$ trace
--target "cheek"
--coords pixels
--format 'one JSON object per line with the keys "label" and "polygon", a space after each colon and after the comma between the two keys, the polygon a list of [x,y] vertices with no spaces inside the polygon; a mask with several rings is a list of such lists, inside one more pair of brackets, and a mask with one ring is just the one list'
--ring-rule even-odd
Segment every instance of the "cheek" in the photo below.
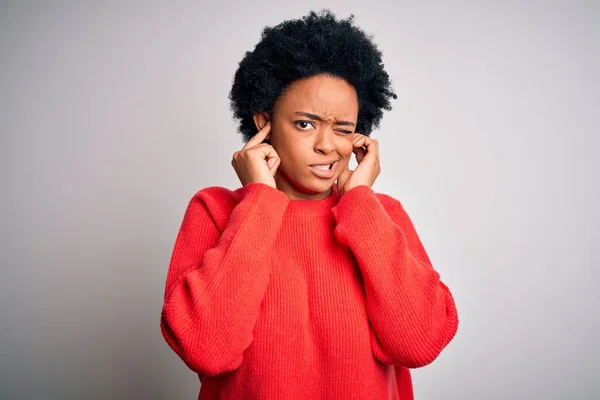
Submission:
{"label": "cheek", "polygon": [[341,139],[337,145],[337,149],[340,155],[344,158],[348,158],[352,155],[353,145],[349,138],[341,138]]}

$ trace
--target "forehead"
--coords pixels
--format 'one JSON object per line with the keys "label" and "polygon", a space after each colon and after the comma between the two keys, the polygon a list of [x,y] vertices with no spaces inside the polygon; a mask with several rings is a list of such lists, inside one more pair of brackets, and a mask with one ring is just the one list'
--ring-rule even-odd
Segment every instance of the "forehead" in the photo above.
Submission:
{"label": "forehead", "polygon": [[310,112],[320,115],[325,118],[348,119],[356,119],[358,112],[358,101],[356,91],[354,87],[342,79],[323,75],[313,77],[299,80],[292,83],[286,90],[274,106],[278,112],[286,113],[293,113],[297,111]]}

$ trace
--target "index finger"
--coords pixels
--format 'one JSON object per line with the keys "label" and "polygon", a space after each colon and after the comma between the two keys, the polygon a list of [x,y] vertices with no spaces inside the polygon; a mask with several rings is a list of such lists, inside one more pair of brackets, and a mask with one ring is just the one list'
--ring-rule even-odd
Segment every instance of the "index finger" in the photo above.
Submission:
{"label": "index finger", "polygon": [[271,123],[270,121],[257,133],[243,146],[242,150],[245,150],[249,148],[259,144],[263,142],[266,136],[267,136],[271,129]]}
{"label": "index finger", "polygon": [[353,138],[353,146],[356,148],[365,147],[367,148],[372,145],[376,143],[376,141],[368,136],[364,135],[357,134],[357,136]]}

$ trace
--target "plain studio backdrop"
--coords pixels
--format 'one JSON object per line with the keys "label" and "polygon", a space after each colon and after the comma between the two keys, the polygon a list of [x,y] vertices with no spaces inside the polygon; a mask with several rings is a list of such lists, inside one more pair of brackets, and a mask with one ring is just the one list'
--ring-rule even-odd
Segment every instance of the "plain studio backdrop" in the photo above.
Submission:
{"label": "plain studio backdrop", "polygon": [[232,154],[243,145],[229,110],[228,91],[239,60],[258,42],[263,27],[329,7],[342,18],[354,13],[358,25],[375,37],[399,97],[373,135],[381,144],[382,172],[373,189],[400,199],[411,216],[438,272],[454,293],[461,323],[456,337],[433,364],[413,371],[416,397],[420,399],[590,399],[600,396],[598,209],[600,203],[598,170],[600,87],[600,1],[439,1],[435,2],[347,1],[256,2],[46,1],[2,2],[0,7],[1,257],[0,296],[0,399],[196,399],[199,380],[164,343],[159,327],[165,277],[172,249],[187,203],[196,191],[214,184],[234,189],[240,185],[230,163]]}

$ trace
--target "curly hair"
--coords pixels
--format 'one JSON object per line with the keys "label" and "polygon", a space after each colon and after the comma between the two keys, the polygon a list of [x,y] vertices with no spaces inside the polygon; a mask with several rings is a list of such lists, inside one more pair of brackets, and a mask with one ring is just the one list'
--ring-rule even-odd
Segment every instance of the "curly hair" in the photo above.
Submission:
{"label": "curly hair", "polygon": [[285,21],[273,27],[265,27],[261,35],[261,39],[252,52],[246,52],[235,74],[229,97],[234,118],[239,121],[239,130],[246,142],[258,132],[253,120],[254,115],[263,111],[271,111],[276,101],[290,84],[297,80],[323,74],[343,79],[353,86],[357,93],[359,109],[356,131],[369,136],[373,128],[377,127],[383,115],[383,110],[391,110],[390,97],[397,98],[391,87],[389,76],[384,69],[380,52],[369,36],[354,24],[354,14],[346,19],[337,20],[335,15],[329,10],[324,10],[318,14],[313,11],[300,19]]}

